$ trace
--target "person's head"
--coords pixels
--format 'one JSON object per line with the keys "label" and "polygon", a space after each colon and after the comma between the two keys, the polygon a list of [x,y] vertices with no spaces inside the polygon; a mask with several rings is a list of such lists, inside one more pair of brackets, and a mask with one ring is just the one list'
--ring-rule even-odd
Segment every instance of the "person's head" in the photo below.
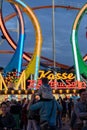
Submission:
{"label": "person's head", "polygon": [[40,100],[40,96],[39,95],[35,95],[35,100],[38,101]]}
{"label": "person's head", "polygon": [[8,99],[6,102],[7,106],[10,106],[11,103]]}
{"label": "person's head", "polygon": [[8,106],[6,102],[2,102],[1,104],[1,108],[2,114],[6,114],[7,112],[7,110]]}
{"label": "person's head", "polygon": [[48,84],[49,80],[48,82],[48,78],[42,78],[42,84]]}
{"label": "person's head", "polygon": [[79,92],[80,98],[82,101],[86,101],[87,95],[86,89],[80,89]]}

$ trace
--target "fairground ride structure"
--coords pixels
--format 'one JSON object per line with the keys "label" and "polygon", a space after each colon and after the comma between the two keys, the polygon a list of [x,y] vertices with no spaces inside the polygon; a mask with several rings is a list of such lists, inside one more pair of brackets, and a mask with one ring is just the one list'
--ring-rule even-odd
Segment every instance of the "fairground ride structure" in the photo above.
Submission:
{"label": "fairground ride structure", "polygon": [[[14,17],[16,15],[20,16],[19,18],[19,22],[21,26],[20,32],[18,45],[16,45],[16,44],[10,36],[7,30],[6,29],[6,28],[3,21],[2,16],[1,9],[0,12],[1,13],[0,15],[1,23],[0,21],[0,26],[3,33],[3,34],[8,42],[12,47],[12,48],[16,50],[14,55],[12,59],[11,60],[10,64],[9,65],[8,63],[7,69],[6,67],[5,70],[6,71],[10,70],[8,68],[10,68],[12,70],[14,67],[14,62],[18,60],[19,63],[17,64],[20,66],[15,65],[15,67],[18,71],[20,74],[21,70],[21,66],[22,62],[20,59],[22,59],[21,56],[22,58],[22,53],[23,53],[23,56],[27,61],[30,61],[28,65],[25,70],[24,70],[20,76],[19,80],[16,82],[16,86],[15,88],[17,91],[21,83],[22,89],[26,90],[25,89],[25,82],[28,77],[32,74],[36,75],[34,76],[34,80],[37,81],[39,67],[40,59],[40,55],[42,44],[42,36],[40,26],[38,21],[36,17],[31,8],[26,5],[26,4],[21,1],[15,0],[11,1],[13,0],[9,0],[7,1],[13,4],[13,5],[16,4],[15,7],[17,11],[16,11],[17,13],[12,14],[11,17],[9,15],[9,19],[10,18]],[[30,18],[32,22],[35,29],[36,39],[36,40],[34,51],[33,56],[31,59],[31,54],[27,55],[28,54],[24,53],[23,52],[24,36],[24,27],[22,15],[18,7],[20,6],[22,8],[23,12],[25,12]],[[86,75],[87,74],[83,71],[80,71],[79,70],[79,68],[77,68],[75,69],[79,72],[76,71],[77,79],[79,82],[80,80],[79,76],[77,76],[84,73],[85,77]],[[75,47],[73,47],[73,49],[76,53],[77,52],[77,56],[75,52],[73,56],[78,58],[76,59],[75,62],[76,67],[77,67],[77,59],[78,59],[80,59],[80,53],[78,53],[79,51],[75,51]],[[67,6],[55,6],[55,8],[61,8],[74,9],[78,10],[81,8],[77,8],[69,6],[65,7]],[[52,8],[52,6],[40,6],[42,7],[37,7],[33,8],[33,10],[37,9],[46,8]],[[79,19],[78,17],[78,21],[76,17],[76,19],[77,22],[76,22],[73,28],[77,31],[77,26]],[[83,64],[83,60],[82,58],[80,62],[78,60],[78,67],[79,67],[80,67],[82,63]],[[81,17],[84,11],[85,13],[84,9],[85,11],[87,7],[86,7],[87,5],[85,5],[85,7],[81,13],[80,14]],[[53,62],[53,61],[43,57],[46,60]],[[64,67],[64,65],[60,64],[60,66]],[[15,59],[19,56],[20,57],[19,59]],[[42,63],[40,64],[44,65],[46,64]],[[73,37],[74,34],[72,34],[72,37]],[[69,68],[67,65],[66,68]],[[83,66],[83,68],[85,68],[84,65]],[[75,39],[75,38],[71,38],[74,39]],[[73,44],[73,39],[72,42]],[[10,65],[11,65],[12,66],[8,66]],[[21,47],[21,51],[20,49]],[[80,72],[79,73],[79,74],[77,73]],[[5,88],[7,88],[6,86]],[[75,44],[75,41],[74,42]]]}

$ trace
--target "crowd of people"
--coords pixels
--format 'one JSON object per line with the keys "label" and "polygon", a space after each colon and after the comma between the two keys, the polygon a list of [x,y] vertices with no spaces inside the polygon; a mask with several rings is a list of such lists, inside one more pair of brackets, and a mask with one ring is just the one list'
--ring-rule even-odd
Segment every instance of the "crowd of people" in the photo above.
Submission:
{"label": "crowd of people", "polygon": [[13,100],[13,99],[10,101],[7,100],[1,103],[0,108],[0,130],[62,130],[65,120],[68,120],[70,124],[70,130],[87,130],[87,121],[86,123],[87,115],[87,90],[85,89],[80,89],[79,92],[80,97],[73,99],[75,98],[69,98],[69,99],[66,97],[62,99],[62,97],[60,97],[57,99],[53,96],[51,88],[48,83],[48,79],[47,78],[43,78],[42,81],[42,85],[38,91],[31,95],[31,99],[27,99],[25,98],[20,101]]}

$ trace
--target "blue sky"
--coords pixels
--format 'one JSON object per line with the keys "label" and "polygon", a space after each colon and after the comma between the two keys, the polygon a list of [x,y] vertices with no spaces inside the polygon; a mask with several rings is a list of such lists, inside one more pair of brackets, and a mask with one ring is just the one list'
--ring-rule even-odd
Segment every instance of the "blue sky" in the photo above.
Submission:
{"label": "blue sky", "polygon": [[[78,14],[78,10],[69,10],[61,8],[56,8],[55,11],[55,46],[56,51],[55,53],[56,61],[63,64],[71,66],[74,64],[72,51],[72,47],[70,42],[70,38],[73,24],[77,14]],[[36,15],[40,24],[42,30],[43,42],[41,55],[48,58],[53,59],[52,34],[52,9],[42,9],[38,10],[33,11]],[[29,52],[33,52],[35,41],[35,32],[31,22],[27,15],[23,13],[25,24],[25,35],[26,33],[25,42],[24,51]],[[86,13],[83,17],[79,26],[79,30],[78,35],[79,46],[82,56],[83,56],[86,54],[87,50],[87,43],[86,34],[87,28],[86,30],[87,24],[87,15]],[[78,7],[82,7],[86,2],[86,0],[55,0],[55,5],[62,5]],[[24,0],[31,8],[33,7],[47,5],[52,5],[52,0]],[[9,62],[12,57],[12,54],[0,54],[0,66],[4,66],[5,67]],[[13,12],[14,12],[14,10],[8,2],[4,1],[3,6],[3,16],[5,16]],[[8,29],[12,29],[12,30],[17,28],[17,18],[14,18],[5,23],[5,24]],[[12,49],[6,41],[6,39],[0,46],[0,50],[12,50]],[[10,30],[10,34],[17,43],[17,32],[11,31]],[[2,35],[1,31],[0,30],[0,35]],[[2,40],[1,37],[0,40]]]}

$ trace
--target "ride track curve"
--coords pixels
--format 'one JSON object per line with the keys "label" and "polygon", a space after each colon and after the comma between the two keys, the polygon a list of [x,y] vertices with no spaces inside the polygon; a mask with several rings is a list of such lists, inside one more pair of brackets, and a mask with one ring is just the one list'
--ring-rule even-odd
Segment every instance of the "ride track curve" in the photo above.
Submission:
{"label": "ride track curve", "polygon": [[[83,57],[81,55],[78,45],[78,36],[77,38],[78,34],[78,31],[80,23],[84,15],[87,10],[87,2],[81,9],[78,13],[75,19],[72,30],[72,43],[73,53],[75,65],[75,68],[77,81],[81,81],[81,76],[85,77],[86,79],[87,77],[87,64],[83,61]],[[87,57],[85,54],[84,60],[86,60],[86,56]]]}
{"label": "ride track curve", "polygon": [[[21,72],[22,60],[22,56],[24,44],[24,22],[21,11],[20,10],[17,5],[13,5],[11,4],[16,12],[17,13],[17,17],[19,22],[20,27],[19,30],[20,34],[19,32],[19,38],[16,51],[15,52],[13,56],[7,66],[5,67],[4,72],[6,73],[12,71],[13,67],[17,70],[18,70],[18,74],[19,73]],[[10,35],[9,35],[7,30],[4,24],[2,23],[4,23],[2,15],[1,14],[1,29],[8,42],[9,42],[10,38],[11,39]],[[1,13],[2,14],[2,10]],[[8,37],[7,35],[8,33]],[[4,28],[6,29],[3,29]]]}
{"label": "ride track curve", "polygon": [[[66,6],[56,5],[53,7],[58,8],[62,8],[70,10],[79,10],[81,9],[76,7],[70,6]],[[49,61],[49,63],[47,64],[43,63],[39,63],[43,66],[47,66],[46,67],[50,65],[51,66],[53,66],[53,60],[49,59],[45,57],[40,56],[42,57],[41,58],[47,61]],[[44,6],[32,7],[32,10],[44,9],[48,8],[52,8],[52,5],[48,5],[50,6]],[[14,17],[18,14],[15,13],[13,13],[9,15],[4,18],[4,22],[5,22]],[[56,66],[59,67],[63,68],[64,69],[68,69],[71,67],[57,62],[56,61]],[[29,54],[27,55],[28,54],[24,52],[23,54],[23,58],[29,62],[31,60],[31,56]],[[16,44],[13,40],[13,42],[15,44],[11,44],[9,43],[11,47],[15,50],[16,50],[17,45]],[[27,63],[26,64],[27,66]]]}
{"label": "ride track curve", "polygon": [[37,83],[38,73],[40,60],[40,56],[42,45],[42,35],[40,26],[37,18],[31,8],[23,2],[22,1],[14,0],[6,0],[9,2],[13,4],[15,4],[19,6],[19,8],[20,6],[22,10],[27,14],[31,21],[34,27],[35,31],[35,38],[36,38],[35,42],[35,46],[33,55],[30,62],[27,66],[25,70],[24,69],[25,76],[25,80],[32,74],[34,74],[34,79]]}
{"label": "ride track curve", "polygon": [[[15,51],[17,47],[17,46],[15,42],[11,37],[9,34],[9,33],[6,28],[4,22],[5,22],[11,18],[11,16],[6,17],[6,20],[5,18],[3,22],[2,13],[2,9],[0,12],[0,26],[1,24],[0,28],[1,28],[3,34],[10,45]],[[19,17],[20,22],[19,20],[20,24],[20,25],[22,29],[21,30],[21,34],[24,34],[24,28],[23,30],[24,26],[22,16],[20,11],[18,7],[17,6],[17,5],[14,6],[16,7]],[[24,53],[23,55],[26,60],[29,60],[31,58],[28,58],[27,54]],[[16,15],[18,14],[16,13],[15,13]],[[20,35],[20,37],[21,37],[21,36]]]}
{"label": "ride track curve", "polygon": [[[55,8],[64,8],[70,10],[80,10],[82,8],[79,8],[71,6],[67,6],[55,5]],[[52,8],[52,6],[50,4],[49,6],[45,6],[33,7],[32,10],[43,9],[48,8]],[[49,61],[50,62],[52,62],[47,64],[43,63],[42,62],[42,66],[46,65],[49,66],[47,65],[52,65],[53,60],[51,60],[47,58],[41,56],[41,58],[42,58]],[[18,14],[14,13],[12,15],[11,13],[8,17],[4,18],[4,20],[5,22],[11,18],[12,18]],[[70,67],[56,62],[56,65],[65,69],[68,69]],[[27,55],[28,54],[26,53],[25,53],[28,57],[28,60],[26,61],[30,61],[31,59],[31,54],[29,53],[28,55]],[[85,60],[86,55],[84,58]],[[13,47],[12,47],[13,49],[15,48]],[[27,64],[26,62],[25,64]],[[26,59],[26,58],[25,57],[25,59]]]}

